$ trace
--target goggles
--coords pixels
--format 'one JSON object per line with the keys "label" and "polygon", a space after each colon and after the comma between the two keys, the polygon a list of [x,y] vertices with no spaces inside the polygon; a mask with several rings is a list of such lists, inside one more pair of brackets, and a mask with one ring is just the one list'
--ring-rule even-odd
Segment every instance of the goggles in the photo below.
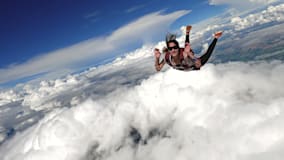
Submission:
{"label": "goggles", "polygon": [[178,49],[178,46],[173,46],[175,47],[168,47],[169,52],[170,51],[174,49]]}

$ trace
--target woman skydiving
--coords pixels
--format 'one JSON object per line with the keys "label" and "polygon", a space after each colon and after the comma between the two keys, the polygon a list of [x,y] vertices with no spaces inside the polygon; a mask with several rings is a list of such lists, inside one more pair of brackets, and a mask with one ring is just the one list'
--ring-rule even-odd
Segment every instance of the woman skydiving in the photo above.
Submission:
{"label": "woman skydiving", "polygon": [[180,48],[175,35],[167,35],[166,39],[166,43],[167,47],[163,49],[163,53],[165,53],[165,57],[160,63],[160,59],[161,53],[156,47],[154,51],[155,55],[155,67],[157,71],[160,71],[163,67],[165,63],[166,63],[175,69],[180,70],[186,71],[195,70],[199,70],[201,66],[203,66],[209,59],[212,53],[217,42],[218,38],[220,38],[222,34],[222,32],[216,32],[214,35],[214,39],[210,45],[206,53],[201,56],[201,57],[197,58],[194,56],[194,52],[191,48],[189,41],[189,37],[190,31],[192,27],[190,25],[186,27],[186,35],[185,46],[184,48]]}

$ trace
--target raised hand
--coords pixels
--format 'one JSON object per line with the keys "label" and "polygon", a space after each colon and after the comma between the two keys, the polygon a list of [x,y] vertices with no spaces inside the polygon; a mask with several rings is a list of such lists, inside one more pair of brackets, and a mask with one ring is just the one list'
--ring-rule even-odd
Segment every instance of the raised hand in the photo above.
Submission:
{"label": "raised hand", "polygon": [[160,49],[155,48],[154,51],[155,56],[156,58],[160,58],[161,54],[159,50]]}

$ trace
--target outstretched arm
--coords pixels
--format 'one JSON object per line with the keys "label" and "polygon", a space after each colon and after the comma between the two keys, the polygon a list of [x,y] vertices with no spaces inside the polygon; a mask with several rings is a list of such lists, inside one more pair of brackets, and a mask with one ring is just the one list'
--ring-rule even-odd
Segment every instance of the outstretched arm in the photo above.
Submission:
{"label": "outstretched arm", "polygon": [[155,56],[155,65],[156,71],[160,71],[163,67],[165,63],[165,62],[164,58],[160,63],[160,58],[161,54],[159,50],[160,49],[155,48],[154,52]]}

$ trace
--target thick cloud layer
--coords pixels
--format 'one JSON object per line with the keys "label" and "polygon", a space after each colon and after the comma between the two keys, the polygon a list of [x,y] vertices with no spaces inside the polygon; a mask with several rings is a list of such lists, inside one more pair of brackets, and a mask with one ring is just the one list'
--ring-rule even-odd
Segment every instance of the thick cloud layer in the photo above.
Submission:
{"label": "thick cloud layer", "polygon": [[137,85],[143,80],[156,72],[153,65],[152,48],[151,46],[145,46],[140,49],[138,49],[128,54],[124,57],[117,58],[116,60],[109,64],[103,65],[96,68],[92,68],[84,72],[53,80],[45,80],[39,83],[37,82],[32,82],[25,84],[20,84],[15,88],[0,92],[0,145],[14,136],[17,132],[25,130],[36,123],[47,113],[57,108],[64,108],[62,107],[70,108],[80,104],[90,98],[94,100],[99,99],[118,88],[125,88]]}
{"label": "thick cloud layer", "polygon": [[[284,78],[284,64],[280,62],[272,62],[230,63],[215,65],[209,64],[199,71],[183,72],[172,70],[156,74],[146,79],[136,86],[128,88],[120,88],[94,101],[90,99],[70,109],[62,108],[51,112],[37,124],[22,133],[18,134],[0,148],[0,154],[4,160],[31,159],[76,160],[81,159],[176,159],[222,159],[230,160],[239,159],[279,159],[283,157],[284,140],[283,117],[284,91],[282,85]],[[135,142],[130,134],[134,127],[136,131],[136,136],[140,137]]]}

